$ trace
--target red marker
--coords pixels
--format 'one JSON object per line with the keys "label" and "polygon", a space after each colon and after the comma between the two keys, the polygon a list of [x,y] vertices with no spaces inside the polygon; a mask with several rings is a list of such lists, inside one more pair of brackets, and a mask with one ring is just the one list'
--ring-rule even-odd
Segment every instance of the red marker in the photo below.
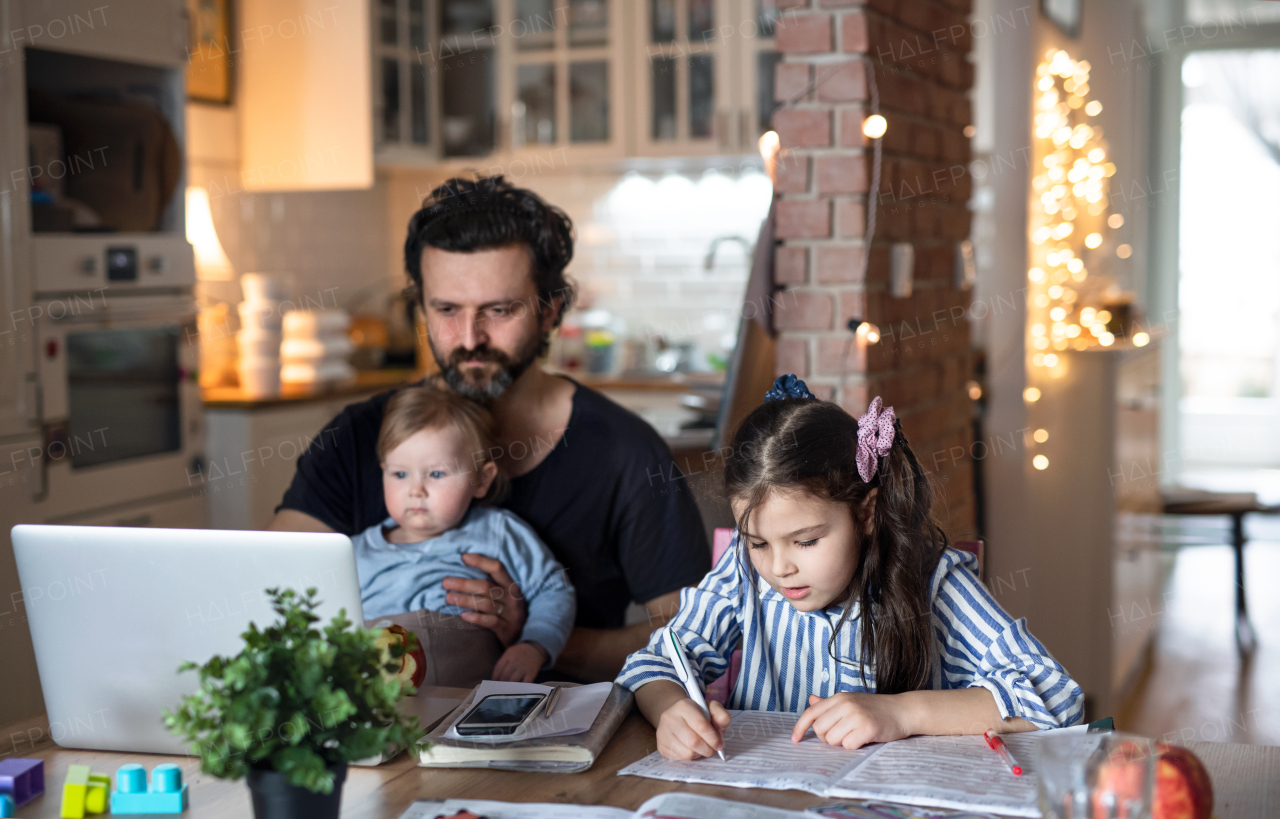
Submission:
{"label": "red marker", "polygon": [[1014,775],[1019,776],[1023,775],[1023,769],[1017,762],[1008,749],[1001,736],[993,731],[988,730],[984,733],[984,737],[989,747],[996,751],[1001,757]]}

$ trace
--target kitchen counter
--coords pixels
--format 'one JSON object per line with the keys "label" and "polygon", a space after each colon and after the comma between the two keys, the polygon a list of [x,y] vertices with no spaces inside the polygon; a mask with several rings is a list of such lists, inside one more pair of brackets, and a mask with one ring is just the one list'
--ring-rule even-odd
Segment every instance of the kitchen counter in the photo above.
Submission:
{"label": "kitchen counter", "polygon": [[[245,395],[239,387],[220,387],[206,388],[202,391],[204,406],[209,409],[231,409],[252,410],[294,405],[349,397],[353,398],[394,388],[424,378],[425,372],[409,369],[358,371],[356,380],[348,384],[319,387],[285,384],[279,396],[268,398],[252,398]],[[581,384],[606,393],[631,392],[681,393],[695,389],[719,389],[723,384],[723,373],[707,373],[644,375],[596,375],[578,372],[568,375]]]}
{"label": "kitchen counter", "polygon": [[280,395],[272,398],[253,398],[246,396],[239,387],[216,387],[203,389],[203,402],[206,409],[229,409],[248,410],[265,409],[346,398],[355,398],[390,389],[421,379],[424,373],[407,369],[389,369],[383,370],[359,371],[355,381],[347,384],[320,387],[285,384]]}

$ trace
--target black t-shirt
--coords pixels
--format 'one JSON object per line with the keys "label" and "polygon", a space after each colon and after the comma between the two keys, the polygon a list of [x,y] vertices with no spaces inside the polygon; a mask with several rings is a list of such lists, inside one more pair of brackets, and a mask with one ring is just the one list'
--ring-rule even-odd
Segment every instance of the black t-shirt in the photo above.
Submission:
{"label": "black t-shirt", "polygon": [[[710,553],[700,515],[689,487],[674,464],[669,447],[645,421],[599,393],[575,383],[571,415],[563,436],[537,468],[514,479],[502,506],[528,521],[566,569],[577,593],[577,625],[596,628],[621,628],[629,601],[645,602],[698,581],[710,570]],[[298,462],[295,477],[280,506],[308,514],[337,531],[351,536],[387,519],[376,447],[385,405],[393,393],[389,391],[349,406],[324,428]],[[520,443],[513,444],[510,457],[521,458]]]}

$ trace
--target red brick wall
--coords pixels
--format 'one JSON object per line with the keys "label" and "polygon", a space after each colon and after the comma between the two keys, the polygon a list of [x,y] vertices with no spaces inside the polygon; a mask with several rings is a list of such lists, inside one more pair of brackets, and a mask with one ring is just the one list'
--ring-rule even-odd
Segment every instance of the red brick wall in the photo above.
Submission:
{"label": "red brick wall", "polygon": [[[788,289],[775,315],[779,334],[777,371],[801,373],[815,393],[835,400],[856,416],[876,394],[896,409],[913,449],[939,489],[938,515],[954,540],[974,534],[970,410],[966,384],[972,374],[966,292],[954,288],[953,265],[956,244],[969,236],[969,142],[963,130],[972,122],[967,92],[972,83],[971,35],[966,22],[970,0],[777,0],[785,8],[775,39],[785,57],[776,70],[777,99],[788,102],[773,118],[784,151],[777,169],[778,210],[775,276]],[[877,224],[865,281],[860,272],[873,153],[860,127],[869,105],[868,71],[873,71],[886,120]],[[889,294],[889,246],[897,242],[912,242],[916,254],[912,296],[898,299]],[[883,340],[862,351],[855,344],[849,354],[847,319],[857,316],[880,326]]]}

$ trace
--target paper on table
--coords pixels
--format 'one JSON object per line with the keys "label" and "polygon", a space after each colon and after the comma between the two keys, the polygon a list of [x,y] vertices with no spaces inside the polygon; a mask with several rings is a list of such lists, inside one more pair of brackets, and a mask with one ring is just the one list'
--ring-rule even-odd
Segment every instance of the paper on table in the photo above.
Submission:
{"label": "paper on table", "polygon": [[791,732],[798,718],[797,714],[756,711],[729,711],[732,721],[724,736],[726,762],[714,757],[690,762],[668,760],[656,752],[620,770],[618,775],[632,775],[674,781],[781,790],[798,789],[821,795],[849,770],[880,750],[883,746],[875,745],[852,751],[826,744],[810,733],[798,744],[791,741]]}
{"label": "paper on table", "polygon": [[442,801],[417,801],[398,819],[450,819],[465,810],[473,816],[482,816],[488,819],[811,819],[804,813],[692,794],[664,793],[650,799],[633,812],[613,807],[569,804],[529,804],[476,800],[451,799]]}
{"label": "paper on table", "polygon": [[[519,735],[503,736],[461,736],[456,731],[456,722],[446,731],[445,736],[469,742],[498,744],[521,740],[577,734],[590,729],[612,689],[613,683],[606,682],[588,685],[563,687],[550,716],[538,716]],[[484,697],[496,694],[534,694],[549,693],[554,687],[534,684],[490,681],[485,680],[478,687],[472,703],[479,703]]]}
{"label": "paper on table", "polygon": [[1016,816],[1037,817],[1041,815],[1036,803],[1035,744],[1046,731],[1022,734],[1007,734],[1002,737],[1025,772],[1021,777],[1013,775],[999,755],[990,749],[981,736],[915,737],[886,744],[881,751],[848,772],[826,792],[827,796],[882,800],[936,807],[987,811]]}
{"label": "paper on table", "polygon": [[491,819],[630,819],[633,815],[631,811],[603,806],[536,803],[516,803],[480,800],[450,799],[441,801],[416,801],[398,819],[443,819],[457,816],[464,811]]}
{"label": "paper on table", "polygon": [[668,792],[649,799],[634,812],[635,819],[812,819],[811,815],[800,812],[694,794],[675,792]]}

